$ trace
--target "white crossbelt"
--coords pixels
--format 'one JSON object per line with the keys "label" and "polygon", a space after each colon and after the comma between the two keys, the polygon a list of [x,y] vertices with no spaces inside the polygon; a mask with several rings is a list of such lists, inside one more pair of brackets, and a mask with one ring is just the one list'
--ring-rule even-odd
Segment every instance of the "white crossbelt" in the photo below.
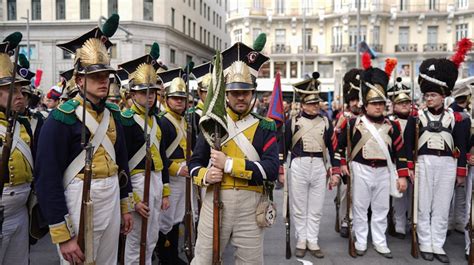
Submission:
{"label": "white crossbelt", "polygon": [[169,113],[167,113],[163,116],[165,117],[172,123],[177,130],[177,135],[173,142],[170,144],[166,150],[166,156],[169,158],[171,156],[178,146],[182,138],[185,137],[186,133],[184,130],[185,124],[184,118],[180,120],[182,121],[178,121]]}
{"label": "white crossbelt", "polygon": [[[101,144],[108,154],[109,154],[113,161],[116,161],[115,150],[113,145],[107,135],[106,135],[111,115],[108,109],[104,109],[103,116],[100,125],[86,110],[86,126],[91,133],[94,132],[90,141],[91,145],[94,147],[93,154],[95,154]],[[80,154],[71,162],[67,168],[64,173],[63,180],[63,187],[66,188],[80,171],[85,167],[85,161],[86,151],[82,150]],[[81,122],[83,122],[82,117],[83,106],[78,106],[76,109],[76,115]]]}
{"label": "white crossbelt", "polygon": [[[15,129],[13,134],[12,149],[11,147],[12,152],[15,148],[17,149],[21,152],[28,162],[31,168],[33,169],[34,163],[34,162],[30,146],[20,137],[20,134],[21,126],[19,122],[16,122],[15,127]],[[0,125],[0,134],[5,137],[7,129],[4,125]]]}
{"label": "white crossbelt", "polygon": [[386,159],[387,164],[390,174],[390,195],[396,198],[400,198],[404,195],[403,194],[399,192],[396,186],[396,182],[398,178],[398,175],[389,152],[387,145],[380,135],[378,131],[372,123],[367,119],[365,115],[361,117],[362,123],[363,121],[366,126],[366,127],[378,144],[382,151]]}
{"label": "white crossbelt", "polygon": [[227,119],[228,131],[229,137],[221,144],[224,144],[233,139],[237,146],[244,154],[251,161],[256,165],[261,173],[263,179],[268,179],[265,171],[261,164],[257,161],[260,161],[260,157],[254,146],[252,144],[245,136],[243,132],[260,121],[254,117],[249,115],[244,119],[234,122],[231,117],[227,114]]}
{"label": "white crossbelt", "polygon": [[[142,161],[146,154],[146,141],[142,146],[134,155],[129,161],[129,170],[131,171],[136,168],[137,165]],[[149,126],[148,129],[149,134],[150,132],[150,143],[151,145],[156,147],[158,151],[160,146],[159,141],[156,136],[158,129],[158,124],[156,121],[155,117],[152,117],[152,123],[151,130]],[[144,119],[139,116],[140,115],[135,114],[133,117],[136,122],[142,129],[144,132],[145,123]]]}

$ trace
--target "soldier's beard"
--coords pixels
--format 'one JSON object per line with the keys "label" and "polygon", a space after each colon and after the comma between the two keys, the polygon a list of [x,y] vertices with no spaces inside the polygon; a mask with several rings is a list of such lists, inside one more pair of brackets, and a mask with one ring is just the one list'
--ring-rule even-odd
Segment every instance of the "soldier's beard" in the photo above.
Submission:
{"label": "soldier's beard", "polygon": [[350,109],[350,110],[353,114],[358,115],[362,112],[361,108],[356,105],[355,106],[351,106]]}

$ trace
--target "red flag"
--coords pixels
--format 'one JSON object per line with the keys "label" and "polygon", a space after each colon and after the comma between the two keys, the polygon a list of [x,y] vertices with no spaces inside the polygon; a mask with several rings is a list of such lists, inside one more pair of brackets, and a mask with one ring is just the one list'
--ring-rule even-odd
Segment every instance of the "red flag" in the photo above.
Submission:
{"label": "red flag", "polygon": [[273,89],[269,106],[267,117],[273,119],[276,123],[277,127],[279,127],[283,124],[284,120],[283,99],[282,95],[281,82],[280,74],[281,73],[277,72],[275,78],[274,88]]}
{"label": "red flag", "polygon": [[37,89],[39,87],[41,82],[42,76],[43,71],[41,69],[37,69],[36,71],[35,80],[35,84],[34,84]]}

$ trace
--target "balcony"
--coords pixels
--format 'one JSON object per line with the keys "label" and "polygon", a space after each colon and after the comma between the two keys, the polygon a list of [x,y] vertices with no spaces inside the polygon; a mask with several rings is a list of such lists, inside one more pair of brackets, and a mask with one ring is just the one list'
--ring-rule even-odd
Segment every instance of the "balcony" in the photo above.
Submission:
{"label": "balcony", "polygon": [[398,44],[396,45],[395,46],[395,52],[417,52],[417,44]]}
{"label": "balcony", "polygon": [[370,45],[369,45],[375,52],[382,53],[383,51],[383,45],[381,44],[372,44]]}
{"label": "balcony", "polygon": [[423,45],[423,51],[426,52],[446,52],[447,50],[447,43],[428,43]]}
{"label": "balcony", "polygon": [[[318,53],[318,46],[307,46],[305,52],[308,53],[314,53],[314,54]],[[303,46],[298,46],[298,53],[300,54],[304,52],[303,50],[304,50]]]}
{"label": "balcony", "polygon": [[290,45],[282,44],[276,44],[271,47],[271,52],[274,54],[287,54],[291,53],[291,49]]}
{"label": "balcony", "polygon": [[352,52],[356,52],[356,46],[354,45],[331,45],[331,53],[343,53]]}

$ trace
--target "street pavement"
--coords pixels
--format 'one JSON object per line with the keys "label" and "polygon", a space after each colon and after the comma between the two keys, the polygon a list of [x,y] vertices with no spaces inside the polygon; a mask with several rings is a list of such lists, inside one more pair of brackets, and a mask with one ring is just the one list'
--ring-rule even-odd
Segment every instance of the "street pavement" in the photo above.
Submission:
{"label": "street pavement", "polygon": [[[371,247],[369,246],[366,256],[354,258],[349,256],[347,250],[348,244],[347,239],[341,237],[334,231],[335,209],[333,200],[335,195],[335,191],[327,191],[324,205],[323,216],[320,230],[319,243],[322,249],[325,254],[325,258],[321,259],[314,258],[308,252],[303,259],[317,265],[340,265],[344,264],[365,265],[376,265],[380,264],[395,265],[418,264],[442,264],[436,260],[429,262],[420,259],[415,259],[411,257],[410,252],[411,242],[409,237],[404,240],[401,240],[387,236],[389,246],[392,251],[394,258],[390,260],[382,257]],[[267,229],[265,235],[264,259],[266,264],[272,265],[289,264],[303,264],[294,257],[294,248],[295,244],[294,229],[292,225],[291,232],[292,257],[289,261],[285,259],[285,229],[283,217],[281,216],[282,210],[283,190],[277,190],[274,192],[275,202],[277,204],[278,216],[276,224],[272,227]],[[59,264],[59,260],[57,256],[56,247],[52,245],[49,237],[45,237],[35,245],[31,247],[31,251],[30,260],[32,265],[50,265]],[[446,252],[451,260],[451,264],[466,264],[464,257],[464,236],[454,231],[447,239],[445,246]],[[223,257],[224,264],[233,264],[233,253],[231,245],[226,247]],[[181,253],[183,260],[185,260],[184,255]]]}

